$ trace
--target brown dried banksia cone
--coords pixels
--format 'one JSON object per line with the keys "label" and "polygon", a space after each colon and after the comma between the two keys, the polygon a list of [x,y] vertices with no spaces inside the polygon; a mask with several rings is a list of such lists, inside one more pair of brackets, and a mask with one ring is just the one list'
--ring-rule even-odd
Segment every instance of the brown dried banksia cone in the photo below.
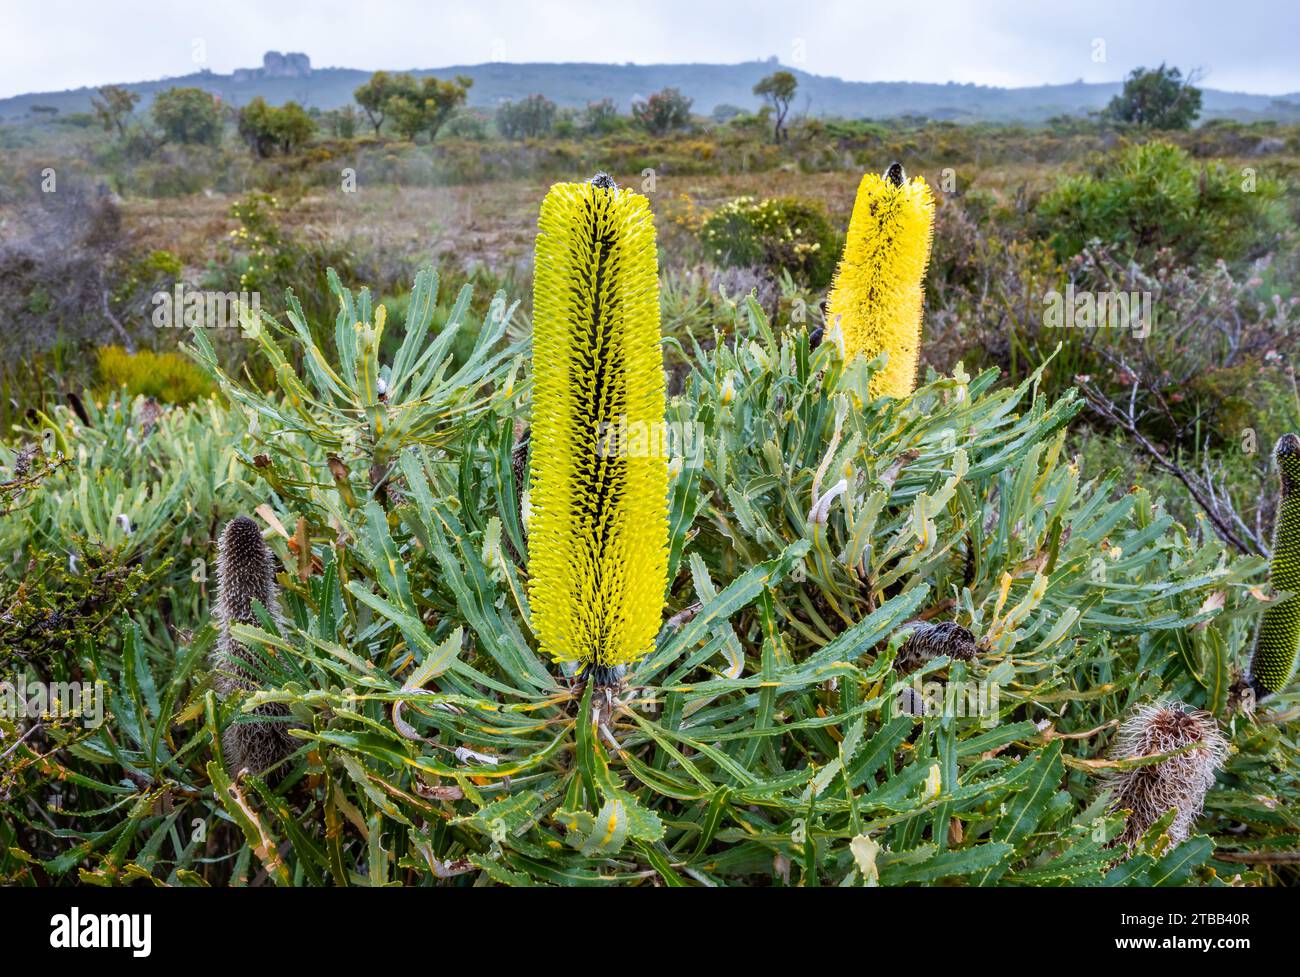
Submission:
{"label": "brown dried banksia cone", "polygon": [[[219,540],[217,606],[215,614],[220,631],[214,659],[216,690],[223,695],[239,691],[252,691],[258,686],[253,666],[257,659],[254,654],[232,638],[231,625],[238,623],[255,625],[259,623],[253,608],[256,601],[278,622],[280,617],[275,578],[275,560],[256,523],[249,517],[238,515],[227,524]],[[246,768],[253,773],[260,773],[290,754],[294,747],[283,718],[289,715],[287,708],[280,704],[268,704],[255,709],[255,715],[268,717],[269,721],[233,721],[221,739],[227,766],[236,773]]]}
{"label": "brown dried banksia cone", "polygon": [[1229,746],[1213,716],[1178,702],[1158,702],[1139,706],[1135,714],[1122,724],[1110,751],[1111,759],[1122,760],[1168,753],[1196,744],[1190,750],[1156,763],[1110,773],[1102,787],[1110,794],[1112,810],[1130,810],[1126,828],[1118,840],[1130,847],[1170,809],[1177,811],[1168,833],[1174,845],[1186,839],[1203,807],[1205,797],[1228,754]]}
{"label": "brown dried banksia cone", "polygon": [[968,629],[952,621],[934,623],[922,622],[915,625],[909,637],[900,649],[894,664],[895,670],[907,675],[936,657],[947,656],[954,660],[970,661],[976,656],[977,646],[974,634]]}

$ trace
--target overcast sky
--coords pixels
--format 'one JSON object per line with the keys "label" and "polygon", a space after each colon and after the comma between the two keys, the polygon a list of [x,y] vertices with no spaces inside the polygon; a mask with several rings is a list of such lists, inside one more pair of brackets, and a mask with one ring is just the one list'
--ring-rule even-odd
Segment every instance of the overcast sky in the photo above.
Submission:
{"label": "overcast sky", "polygon": [[1167,63],[1201,70],[1207,87],[1274,94],[1300,91],[1300,1],[1260,0],[1233,4],[1217,0],[901,0],[889,4],[865,0],[643,0],[579,3],[572,0],[465,0],[453,3],[442,0],[207,0],[5,0],[0,20],[0,96],[182,75],[204,65],[219,73],[260,64],[264,50],[304,51],[316,66],[404,69],[499,61],[738,62],[773,56],[810,72],[853,80],[954,81],[1006,86],[1120,79],[1134,66]]}

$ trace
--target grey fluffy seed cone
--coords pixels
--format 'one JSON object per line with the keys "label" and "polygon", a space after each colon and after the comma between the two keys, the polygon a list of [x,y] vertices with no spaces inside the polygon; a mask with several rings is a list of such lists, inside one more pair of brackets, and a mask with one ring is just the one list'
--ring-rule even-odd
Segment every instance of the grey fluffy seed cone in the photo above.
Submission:
{"label": "grey fluffy seed cone", "polygon": [[[233,638],[230,627],[235,623],[255,625],[259,623],[253,608],[254,602],[259,602],[278,623],[280,618],[275,579],[275,560],[256,523],[246,516],[237,516],[227,524],[219,540],[217,603],[215,614],[219,630],[214,660],[216,690],[224,696],[234,692],[255,690],[257,683],[251,665],[257,661],[256,656]],[[227,727],[221,740],[227,767],[235,773],[245,769],[258,775],[293,751],[293,742],[283,721],[258,722],[236,720]],[[255,710],[254,715],[283,718],[290,713],[282,704],[269,704]]]}
{"label": "grey fluffy seed cone", "polygon": [[1155,764],[1110,772],[1102,787],[1110,795],[1112,811],[1127,810],[1131,812],[1120,841],[1130,848],[1160,818],[1171,809],[1177,811],[1168,833],[1174,845],[1187,839],[1203,808],[1205,797],[1228,755],[1229,746],[1213,716],[1178,702],[1157,702],[1139,706],[1134,714],[1121,725],[1110,752],[1111,759],[1127,759],[1166,753],[1197,743],[1193,749]]}

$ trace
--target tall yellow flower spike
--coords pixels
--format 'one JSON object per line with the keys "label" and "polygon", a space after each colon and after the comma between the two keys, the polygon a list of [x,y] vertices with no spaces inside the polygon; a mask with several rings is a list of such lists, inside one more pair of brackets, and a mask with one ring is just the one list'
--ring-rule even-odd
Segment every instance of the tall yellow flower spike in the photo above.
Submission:
{"label": "tall yellow flower spike", "polygon": [[849,226],[845,246],[828,299],[828,318],[831,323],[839,315],[846,361],[860,354],[872,359],[883,351],[888,353],[887,366],[872,378],[870,391],[873,396],[907,397],[915,388],[920,350],[924,277],[931,249],[934,203],[929,187],[920,176],[908,182],[901,164],[894,162],[883,176],[868,174],[861,180]]}
{"label": "tall yellow flower spike", "polygon": [[601,681],[612,669],[649,653],[661,624],[668,560],[667,459],[660,449],[665,413],[655,230],[647,198],[617,186],[606,174],[599,174],[591,182],[554,184],[542,204],[535,250],[531,512],[529,528],[529,593],[534,628],[543,650],[558,660],[578,660]]}

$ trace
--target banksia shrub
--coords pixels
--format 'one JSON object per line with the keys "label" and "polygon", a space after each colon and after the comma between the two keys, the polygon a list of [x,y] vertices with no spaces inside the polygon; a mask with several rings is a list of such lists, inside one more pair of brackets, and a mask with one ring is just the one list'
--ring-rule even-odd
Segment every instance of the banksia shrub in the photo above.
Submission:
{"label": "banksia shrub", "polygon": [[543,650],[555,658],[604,669],[631,662],[650,650],[659,629],[667,578],[667,460],[658,443],[664,420],[665,400],[661,352],[655,231],[648,200],[600,175],[593,182],[555,184],[542,203],[535,258],[529,591],[534,627]]}
{"label": "banksia shrub", "polygon": [[[222,695],[256,689],[256,656],[237,641],[232,634],[233,624],[258,625],[255,601],[275,620],[279,619],[274,557],[253,520],[245,516],[237,516],[226,525],[219,542],[217,616],[219,637],[215,652],[215,687]],[[254,773],[261,773],[293,751],[286,724],[277,717],[269,721],[231,722],[223,736],[223,749],[228,767],[236,772],[246,768]],[[255,709],[255,716],[284,717],[289,714],[283,705],[269,704]]]}
{"label": "banksia shrub", "polygon": [[[102,624],[82,653],[17,664],[72,681],[71,665],[112,689],[102,728],[46,724],[24,741],[20,721],[0,720],[0,882],[67,881],[295,885],[1168,885],[1289,879],[1290,867],[1215,858],[1293,845],[1296,739],[1282,723],[1239,723],[1229,782],[1205,799],[1217,837],[1190,837],[1169,858],[1148,841],[1201,799],[1169,774],[1198,756],[1202,789],[1225,750],[1210,721],[1180,707],[1163,725],[1203,724],[1210,732],[1165,737],[1189,752],[1155,763],[1164,742],[1122,742],[1117,807],[1160,808],[1129,860],[1115,864],[1124,818],[1084,796],[1097,729],[1159,689],[1220,712],[1246,632],[1259,563],[1227,557],[1215,538],[1193,539],[1151,493],[1116,473],[1099,478],[1071,458],[1065,429],[1081,407],[1076,393],[1047,397],[1038,372],[1014,388],[958,367],[901,400],[866,397],[865,376],[800,330],[776,329],[752,295],[687,352],[679,392],[665,406],[655,336],[654,236],[644,201],[603,181],[555,188],[543,209],[533,372],[502,295],[476,320],[468,287],[443,304],[431,271],[417,276],[403,325],[340,285],[331,345],[296,307],[245,332],[269,371],[227,376],[202,330],[194,351],[228,396],[162,414],[146,439],[128,410],[85,404],[91,427],[57,409],[46,427],[67,464],[0,523],[7,579],[26,582],[35,546],[61,560],[71,520],[130,544],[148,566],[173,558],[189,579],[189,539],[222,525],[216,682],[228,705],[208,711],[197,663],[213,641],[200,588],[152,616],[144,599]],[[296,743],[311,757],[279,785],[232,779],[207,746],[241,705],[224,738],[232,769],[265,769]],[[277,596],[278,563],[258,535],[266,524],[298,555],[297,573]],[[224,825],[203,844],[156,844],[193,817]],[[594,675],[584,689],[558,679],[546,655],[581,661]],[[268,500],[259,521],[228,519],[235,498]],[[458,329],[477,337],[468,360],[453,357]],[[62,796],[52,832],[49,786],[73,784]],[[626,696],[611,695],[619,664],[628,659]],[[517,491],[525,470],[535,481],[526,503]],[[674,437],[666,460],[656,422]]]}
{"label": "banksia shrub", "polygon": [[1300,638],[1300,437],[1286,433],[1276,444],[1274,454],[1280,476],[1280,497],[1275,526],[1273,551],[1270,567],[1270,582],[1274,591],[1284,591],[1296,595],[1270,607],[1264,612],[1255,653],[1251,665],[1251,685],[1260,697],[1280,691],[1288,682],[1293,671]]}
{"label": "banksia shrub", "polygon": [[1104,786],[1111,799],[1111,809],[1131,811],[1120,840],[1131,848],[1166,812],[1175,811],[1168,833],[1174,844],[1186,840],[1203,807],[1205,798],[1228,754],[1228,744],[1211,715],[1177,702],[1141,705],[1121,726],[1111,749],[1111,759],[1128,760],[1176,751],[1191,746],[1190,750],[1154,763],[1112,772]]}
{"label": "banksia shrub", "polygon": [[884,351],[888,356],[887,364],[872,379],[870,390],[873,396],[906,397],[915,389],[920,351],[924,277],[929,258],[935,205],[929,188],[920,176],[908,182],[902,166],[894,162],[883,176],[868,174],[861,180],[849,226],[844,251],[828,299],[827,320],[839,319],[846,361],[860,354],[872,359]]}

